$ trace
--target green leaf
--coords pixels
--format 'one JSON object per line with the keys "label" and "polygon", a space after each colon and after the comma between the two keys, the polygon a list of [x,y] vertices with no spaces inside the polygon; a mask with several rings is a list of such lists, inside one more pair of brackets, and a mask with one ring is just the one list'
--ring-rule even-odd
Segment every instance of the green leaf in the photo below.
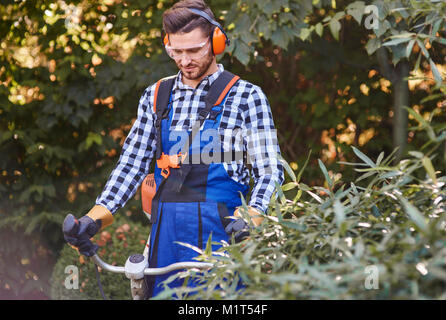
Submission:
{"label": "green leaf", "polygon": [[337,20],[333,18],[333,19],[330,20],[329,25],[330,30],[333,36],[336,40],[339,40],[339,33],[341,29],[341,23]]}
{"label": "green leaf", "polygon": [[205,255],[210,257],[211,255],[212,257],[212,232],[211,232],[208,238],[204,252]]}
{"label": "green leaf", "polygon": [[371,176],[377,173],[374,171],[370,171],[368,172],[367,172],[356,179],[356,182],[358,182]]}
{"label": "green leaf", "polygon": [[299,185],[295,182],[290,182],[282,186],[282,190],[286,192],[287,191],[291,190],[297,187]]}
{"label": "green leaf", "polygon": [[422,159],[422,163],[427,172],[429,176],[435,184],[437,184],[437,180],[434,167],[433,166],[430,158],[426,156],[425,155]]}
{"label": "green leaf", "polygon": [[384,166],[377,166],[370,168],[358,169],[354,169],[355,171],[360,172],[369,172],[386,171],[393,171],[394,169],[390,167]]}
{"label": "green leaf", "polygon": [[335,221],[338,227],[343,223],[346,217],[345,210],[345,208],[344,207],[339,200],[340,199],[336,199],[334,202],[334,206],[333,206],[335,214]]}
{"label": "green leaf", "polygon": [[369,55],[371,55],[378,50],[381,46],[381,40],[380,42],[379,38],[372,38],[371,40],[370,38],[365,47],[368,54]]}
{"label": "green leaf", "polygon": [[426,224],[425,218],[415,206],[414,206],[406,199],[404,197],[398,196],[398,197],[402,203],[408,215],[411,219],[422,231],[426,232],[428,229],[427,222]]}
{"label": "green leaf", "polygon": [[306,229],[305,225],[298,223],[294,223],[296,222],[282,220],[281,223],[281,225],[283,225],[289,228],[300,231],[305,231]]}
{"label": "green leaf", "polygon": [[437,84],[441,84],[443,80],[442,76],[439,71],[436,65],[431,58],[430,60],[429,58],[429,65],[430,63],[431,70],[434,76],[434,78]]}
{"label": "green leaf", "polygon": [[355,246],[355,252],[354,254],[355,258],[359,259],[363,256],[365,247],[362,239],[358,239],[358,241]]}
{"label": "green leaf", "polygon": [[409,42],[412,38],[397,38],[392,40],[391,40],[387,42],[383,43],[383,46],[394,46],[403,43]]}
{"label": "green leaf", "polygon": [[381,216],[381,212],[380,211],[376,205],[373,205],[372,208],[372,213],[375,217],[379,217]]}
{"label": "green leaf", "polygon": [[93,144],[102,145],[102,139],[101,135],[93,132],[89,132],[85,141],[84,140],[85,144],[82,146],[82,150],[85,150],[83,151],[90,149]]}
{"label": "green leaf", "polygon": [[379,166],[384,157],[384,152],[381,152],[378,157],[377,160],[376,165]]}
{"label": "green leaf", "polygon": [[262,6],[263,12],[264,12],[268,15],[272,15],[274,13],[279,11],[281,7],[279,2],[277,1],[268,1]]}
{"label": "green leaf", "polygon": [[193,250],[199,254],[200,254],[200,255],[204,253],[204,251],[200,248],[196,246],[192,245],[188,243],[177,241],[173,242],[175,243],[185,247],[189,248]]}
{"label": "green leaf", "polygon": [[322,204],[323,202],[323,201],[319,196],[314,193],[310,191],[306,190],[306,192],[312,196],[317,201]]}
{"label": "green leaf", "polygon": [[414,45],[416,41],[415,39],[411,39],[409,42],[409,43],[406,48],[406,57],[409,58],[412,51]]}
{"label": "green leaf", "polygon": [[318,160],[319,166],[324,175],[327,182],[331,190],[333,185],[332,179],[329,176],[328,172],[325,166],[321,160],[319,158]]}
{"label": "green leaf", "polygon": [[280,162],[284,167],[284,168],[291,178],[293,182],[297,182],[297,179],[294,172],[290,166],[289,165],[287,161],[279,154],[277,155]]}
{"label": "green leaf", "polygon": [[323,27],[322,22],[321,24],[320,22],[316,24],[315,29],[316,32],[321,38],[323,34]]}
{"label": "green leaf", "polygon": [[435,141],[437,138],[433,129],[427,121],[419,114],[414,110],[410,108],[405,107],[405,108],[420,124],[423,129],[425,129],[429,137],[432,141]]}
{"label": "green leaf", "polygon": [[[246,201],[246,200],[243,195],[242,192],[239,191],[240,197],[242,203],[242,207],[244,208],[246,212],[248,211],[248,207]],[[276,186],[277,188],[277,185]]]}
{"label": "green leaf", "polygon": [[294,199],[293,200],[294,204],[295,203],[301,198],[303,191],[302,193],[302,189],[299,189],[297,192],[297,193]]}
{"label": "green leaf", "polygon": [[[277,200],[273,198],[272,202],[273,202],[275,208],[275,212],[279,222],[281,222],[283,219],[279,202]],[[276,189],[277,187],[277,182],[276,184]]]}
{"label": "green leaf", "polygon": [[311,29],[307,28],[302,28],[300,34],[300,38],[303,42],[304,41],[311,35]]}
{"label": "green leaf", "polygon": [[310,150],[306,160],[304,164],[298,174],[297,179],[297,180],[295,181],[300,182],[300,179],[309,161],[311,154],[312,150]]}
{"label": "green leaf", "polygon": [[425,155],[421,152],[415,151],[409,151],[408,153],[413,156],[419,159],[422,159],[424,156]]}
{"label": "green leaf", "polygon": [[347,14],[351,15],[356,21],[357,23],[361,25],[363,14],[364,16],[365,6],[365,5],[363,1],[355,1],[347,6],[346,10]]}
{"label": "green leaf", "polygon": [[375,163],[368,157],[359,150],[356,147],[352,146],[354,153],[360,158],[367,164],[371,167],[376,167]]}
{"label": "green leaf", "polygon": [[376,36],[377,37],[379,38],[383,36],[388,30],[392,28],[392,27],[388,20],[383,20],[385,21],[379,21],[377,29],[373,29]]}
{"label": "green leaf", "polygon": [[281,187],[277,181],[275,181],[276,189],[277,193],[279,197],[279,199],[282,205],[284,205],[286,203],[286,199],[285,195],[284,195]]}
{"label": "green leaf", "polygon": [[425,119],[417,112],[411,108],[407,108],[406,106],[407,111],[424,127],[429,126],[429,125]]}
{"label": "green leaf", "polygon": [[429,53],[424,44],[420,39],[416,39],[417,43],[425,57],[428,59],[430,58],[430,57]]}
{"label": "green leaf", "polygon": [[422,54],[421,50],[420,53],[419,53],[415,64],[414,67],[413,71],[418,71],[420,67],[421,58]]}
{"label": "green leaf", "polygon": [[250,59],[250,55],[251,51],[249,47],[241,40],[240,40],[236,42],[235,47],[234,53],[234,57],[238,60],[244,65],[246,65],[249,63]]}
{"label": "green leaf", "polygon": [[303,191],[308,191],[312,189],[307,185],[303,183],[299,183],[299,188]]}
{"label": "green leaf", "polygon": [[431,34],[432,37],[436,37],[437,32],[439,31],[440,27],[443,22],[444,19],[438,19],[433,25],[432,29]]}
{"label": "green leaf", "polygon": [[394,66],[396,66],[398,62],[406,58],[406,46],[404,43],[400,43],[400,44],[391,47],[392,55],[392,62]]}
{"label": "green leaf", "polygon": [[285,49],[287,48],[289,42],[289,38],[287,32],[283,32],[285,31],[281,28],[277,28],[272,34],[271,39],[275,45]]}

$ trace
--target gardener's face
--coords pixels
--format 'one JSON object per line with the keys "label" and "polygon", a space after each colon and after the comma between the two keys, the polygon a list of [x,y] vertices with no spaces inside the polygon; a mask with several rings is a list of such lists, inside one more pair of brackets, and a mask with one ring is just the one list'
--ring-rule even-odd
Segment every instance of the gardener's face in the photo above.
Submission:
{"label": "gardener's face", "polygon": [[181,71],[185,79],[195,82],[198,82],[209,73],[212,66],[215,61],[215,56],[212,54],[211,49],[210,38],[204,34],[200,28],[197,28],[188,33],[169,34],[169,43],[166,47],[168,54],[174,59],[176,64]]}

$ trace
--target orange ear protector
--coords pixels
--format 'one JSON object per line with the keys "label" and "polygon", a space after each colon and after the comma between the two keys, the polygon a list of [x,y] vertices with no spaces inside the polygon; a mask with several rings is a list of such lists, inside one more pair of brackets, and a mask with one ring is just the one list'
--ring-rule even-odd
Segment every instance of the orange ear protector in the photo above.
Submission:
{"label": "orange ear protector", "polygon": [[[214,26],[214,30],[211,34],[211,40],[212,50],[214,55],[218,55],[224,52],[227,45],[230,45],[230,41],[221,25],[216,21],[209,16],[208,14],[203,11],[193,8],[187,8],[191,11],[197,15],[201,16]],[[163,42],[165,46],[169,43],[168,34],[166,34],[163,39]]]}

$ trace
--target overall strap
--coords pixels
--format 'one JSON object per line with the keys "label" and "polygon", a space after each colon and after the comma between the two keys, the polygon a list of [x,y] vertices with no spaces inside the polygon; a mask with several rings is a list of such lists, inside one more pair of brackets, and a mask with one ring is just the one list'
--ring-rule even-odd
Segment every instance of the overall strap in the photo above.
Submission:
{"label": "overall strap", "polygon": [[168,106],[170,99],[171,92],[173,85],[175,81],[175,76],[159,80],[156,84],[154,98],[154,110],[156,114],[157,118],[155,122],[155,127],[157,132],[156,137],[156,159],[160,158],[162,152],[161,133],[161,124],[162,120],[168,116]]}
{"label": "overall strap", "polygon": [[[213,83],[205,99],[205,108],[199,112],[198,118],[192,129],[189,138],[186,142],[186,148],[182,147],[188,158],[189,156],[187,152],[190,145],[189,141],[193,141],[193,139],[210,112],[213,106],[221,104],[227,94],[232,87],[240,78],[225,70]],[[156,87],[154,108],[157,115],[156,125],[157,131],[157,141],[156,160],[160,158],[162,153],[161,144],[161,123],[162,119],[168,116],[168,106],[173,85],[174,77],[166,80],[160,80]],[[158,208],[161,194],[168,180],[167,177],[162,180],[152,201],[152,214],[151,216],[153,225],[157,222]],[[176,173],[174,184],[174,189],[178,192],[180,189],[191,169],[191,165],[186,164],[181,165]]]}
{"label": "overall strap", "polygon": [[[205,98],[205,108],[199,111],[197,120],[192,128],[192,130],[189,135],[189,137],[182,149],[182,154],[186,154],[190,146],[190,145],[214,106],[218,106],[223,100],[229,91],[232,87],[240,78],[240,77],[233,74],[225,70],[219,76],[212,84],[210,88],[208,93]],[[191,159],[186,158],[186,162]]]}

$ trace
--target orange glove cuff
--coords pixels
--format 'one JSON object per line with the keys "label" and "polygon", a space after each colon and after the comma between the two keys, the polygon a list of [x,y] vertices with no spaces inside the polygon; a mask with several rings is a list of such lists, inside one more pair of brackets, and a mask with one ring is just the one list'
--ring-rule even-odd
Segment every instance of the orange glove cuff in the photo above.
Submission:
{"label": "orange glove cuff", "polygon": [[[252,207],[248,206],[248,213],[253,223],[256,227],[260,225],[263,221],[262,213],[258,210]],[[243,207],[238,207],[234,212],[234,216],[238,217],[242,217],[242,214],[239,212],[242,211],[245,209]]]}
{"label": "orange glove cuff", "polygon": [[109,210],[104,207],[100,205],[95,205],[87,214],[89,217],[96,221],[97,220],[101,220],[102,224],[101,226],[101,230],[110,225],[113,223],[114,218],[112,214]]}

